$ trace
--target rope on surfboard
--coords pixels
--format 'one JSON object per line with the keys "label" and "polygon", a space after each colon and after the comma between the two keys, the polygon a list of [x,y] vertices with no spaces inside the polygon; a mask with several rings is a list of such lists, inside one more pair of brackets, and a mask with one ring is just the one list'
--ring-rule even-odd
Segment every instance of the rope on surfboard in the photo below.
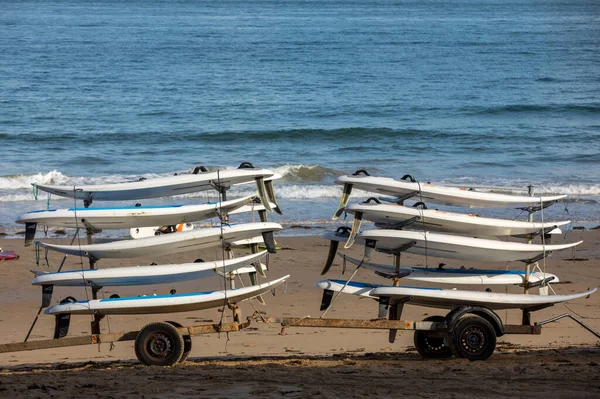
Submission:
{"label": "rope on surfboard", "polygon": [[76,229],[77,245],[79,250],[79,254],[81,267],[81,277],[84,284],[84,290],[86,297],[87,302],[86,302],[92,321],[95,320],[93,312],[89,303],[90,300],[89,295],[87,288],[89,286],[85,283],[84,272],[84,268],[83,263],[84,265],[83,257],[81,249],[81,242],[79,232],[80,227],[79,227],[77,214],[76,191],[77,191],[76,186],[77,185],[73,185],[73,207],[75,222]]}
{"label": "rope on surfboard", "polygon": [[[425,207],[424,208],[420,210],[421,215],[422,227],[424,233],[425,251],[425,268],[427,271],[428,265],[428,244],[427,235],[425,231],[424,209]],[[405,178],[410,178],[411,181],[417,183],[419,188],[419,194],[420,202],[424,204],[423,198],[422,195],[422,190],[420,181],[416,181],[411,175],[406,175],[401,179],[405,180]],[[417,209],[419,209],[418,206]]]}
{"label": "rope on surfboard", "polygon": [[[220,328],[223,324],[224,315],[228,300],[227,291],[227,274],[223,272],[224,291],[224,300],[223,305],[221,309],[221,314],[219,322],[219,326]],[[221,236],[221,250],[222,254],[223,268],[225,268],[225,251],[224,232],[223,227],[224,223],[223,221],[223,217],[221,214],[220,221],[220,227],[219,225]],[[222,205],[223,193],[219,191],[218,199],[219,209],[221,209]],[[220,176],[220,170],[217,170],[217,183],[218,187],[221,187]],[[227,331],[226,335],[225,350],[227,353],[227,345],[229,341],[229,334]],[[220,331],[219,334],[220,337]]]}
{"label": "rope on surfboard", "polygon": [[32,185],[32,192],[35,200],[37,201],[38,199],[38,184],[37,182],[33,182]]}

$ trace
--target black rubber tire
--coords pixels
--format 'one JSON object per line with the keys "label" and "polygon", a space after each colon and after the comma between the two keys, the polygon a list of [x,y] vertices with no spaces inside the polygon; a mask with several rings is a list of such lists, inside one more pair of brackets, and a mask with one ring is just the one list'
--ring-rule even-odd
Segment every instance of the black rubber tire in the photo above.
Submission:
{"label": "black rubber tire", "polygon": [[468,359],[472,361],[477,360],[485,360],[493,354],[496,344],[496,334],[494,328],[488,321],[481,317],[473,315],[464,315],[454,326],[450,340],[450,348],[452,352],[456,357]]}
{"label": "black rubber tire", "polygon": [[[192,349],[192,340],[190,335],[183,335],[184,345],[184,351],[181,358],[180,358],[179,362],[182,362],[186,360],[190,353]],[[167,321],[167,323],[171,324],[176,327],[179,328],[183,327],[181,324],[173,321]]]}
{"label": "black rubber tire", "polygon": [[134,346],[136,355],[139,361],[144,364],[150,366],[170,366],[176,364],[183,356],[185,344],[184,339],[175,326],[166,322],[153,322],[141,329],[136,338]]}
{"label": "black rubber tire", "polygon": [[[430,331],[422,330],[416,330],[414,336],[414,345],[421,357],[433,359],[450,358],[453,354],[449,346],[445,345],[444,338],[433,336]],[[431,316],[424,319],[424,321],[442,322],[446,319],[442,316]]]}

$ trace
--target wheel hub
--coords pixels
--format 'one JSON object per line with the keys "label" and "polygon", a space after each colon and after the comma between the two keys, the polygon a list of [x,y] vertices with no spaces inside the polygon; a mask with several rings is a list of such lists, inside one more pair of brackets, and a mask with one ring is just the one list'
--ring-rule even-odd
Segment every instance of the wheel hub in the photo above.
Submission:
{"label": "wheel hub", "polygon": [[464,349],[472,353],[479,351],[484,346],[485,342],[485,335],[480,329],[471,327],[463,332],[462,338],[461,342]]}
{"label": "wheel hub", "polygon": [[160,357],[164,357],[170,352],[171,348],[171,343],[170,338],[163,334],[156,334],[152,336],[149,342],[149,351],[153,356]]}

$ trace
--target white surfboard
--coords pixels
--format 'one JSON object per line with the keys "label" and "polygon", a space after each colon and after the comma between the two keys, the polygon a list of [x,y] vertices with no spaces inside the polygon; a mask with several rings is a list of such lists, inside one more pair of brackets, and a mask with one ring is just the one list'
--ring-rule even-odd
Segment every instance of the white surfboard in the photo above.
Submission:
{"label": "white surfboard", "polygon": [[130,236],[134,239],[144,238],[166,234],[176,233],[193,230],[195,226],[191,223],[183,223],[172,226],[154,226],[150,227],[130,228]]}
{"label": "white surfboard", "polygon": [[[401,277],[405,279],[440,284],[489,285],[514,285],[523,284],[525,280],[526,271],[522,270],[497,270],[468,268],[430,268],[411,266],[400,266],[400,272],[408,272],[408,275]],[[396,271],[395,266],[364,261],[344,255],[340,255],[347,261],[355,265],[359,265],[363,268],[386,274],[392,274]],[[560,281],[557,275],[537,271],[530,273],[529,282],[534,283],[550,279],[549,283],[556,283]]]}
{"label": "white surfboard", "polygon": [[406,228],[422,230],[427,230],[485,238],[503,237],[507,236],[524,237],[538,234],[542,232],[547,233],[559,227],[570,223],[570,221],[548,222],[531,222],[502,219],[479,217],[475,215],[470,215],[451,212],[446,212],[433,209],[421,209],[397,205],[370,203],[350,204],[344,211],[366,220],[375,222],[377,227],[392,228],[400,224],[411,223]]}
{"label": "white surfboard", "polygon": [[[264,178],[274,177],[275,173],[266,169],[250,167],[243,167],[238,169],[226,170],[221,170],[214,172],[200,172],[196,174],[183,174],[152,179],[112,184],[80,186],[55,186],[34,184],[34,188],[59,196],[84,200],[89,202],[98,200],[111,201],[123,201],[170,196],[215,189],[227,189],[234,185],[261,181],[264,188]],[[266,194],[260,196],[266,198]],[[259,191],[266,191],[259,188]]]}
{"label": "white surfboard", "polygon": [[382,286],[372,284],[356,282],[351,282],[344,288],[346,282],[342,280],[322,280],[315,283],[318,288],[347,293],[360,296],[377,298],[382,297],[407,300],[407,303],[422,306],[446,309],[452,309],[461,305],[481,306],[494,310],[517,309],[539,309],[589,296],[597,290],[596,288],[580,293],[565,295],[542,295],[516,294],[489,292],[461,290],[435,288]]}
{"label": "white surfboard", "polygon": [[254,267],[248,267],[252,262],[257,262],[266,255],[267,251],[238,258],[207,262],[179,264],[107,268],[86,270],[76,270],[53,273],[35,271],[36,278],[32,281],[32,285],[79,286],[94,286],[98,287],[119,286],[130,286],[160,284],[169,284],[209,277],[215,274],[226,274],[231,272],[248,273],[255,271]]}
{"label": "white surfboard", "polygon": [[385,252],[399,251],[404,245],[407,252],[435,257],[480,261],[506,262],[519,260],[531,263],[549,255],[553,252],[575,247],[583,241],[558,245],[551,245],[531,244],[476,238],[445,234],[427,232],[396,230],[375,229],[361,232],[357,237],[365,242],[369,240],[375,240],[377,250]]}
{"label": "white surfboard", "polygon": [[340,216],[348,201],[352,188],[357,188],[365,191],[398,197],[413,197],[418,201],[455,206],[479,208],[524,208],[541,206],[545,207],[566,197],[566,195],[539,197],[521,196],[493,193],[479,192],[464,188],[438,186],[428,183],[415,182],[402,180],[396,180],[386,177],[379,177],[361,174],[358,172],[351,176],[342,176],[336,179],[335,183],[344,186],[344,193],[334,219]]}
{"label": "white surfboard", "polygon": [[228,213],[251,202],[256,196],[247,196],[247,197],[221,202],[213,202],[195,205],[142,206],[111,207],[103,208],[75,208],[31,211],[20,216],[15,222],[22,224],[34,223],[46,226],[54,226],[68,228],[83,228],[90,226],[96,230],[113,229],[125,229],[158,226],[168,226],[198,221],[219,216],[221,212]]}
{"label": "white surfboard", "polygon": [[[87,245],[59,245],[36,242],[40,247],[70,255],[83,256],[95,259],[110,258],[128,258],[155,255],[159,255],[203,249],[230,243],[237,240],[254,237],[258,235],[270,235],[274,232],[282,229],[281,225],[274,223],[249,223],[237,225],[193,230],[179,233],[162,235],[133,240],[126,240]],[[265,239],[266,243],[270,239]]]}
{"label": "white surfboard", "polygon": [[255,297],[267,292],[286,281],[290,277],[289,275],[263,284],[230,290],[221,290],[205,292],[198,292],[167,295],[114,298],[71,302],[52,306],[45,311],[46,314],[88,314],[111,315],[128,315],[151,314],[193,311],[220,307],[232,302],[236,302]]}
{"label": "white surfboard", "polygon": [[[159,226],[141,227],[130,228],[130,236],[135,239],[143,238],[158,235],[192,230],[194,227],[192,223],[186,222],[188,223],[181,223],[173,226],[167,224]],[[230,201],[223,202],[221,205],[222,212],[226,213],[229,215],[234,215],[256,211],[266,211],[265,206],[252,200],[251,200],[234,209],[232,208],[224,208],[223,206]],[[270,206],[274,209],[277,208],[277,204],[270,202]],[[216,213],[209,217],[217,216]]]}

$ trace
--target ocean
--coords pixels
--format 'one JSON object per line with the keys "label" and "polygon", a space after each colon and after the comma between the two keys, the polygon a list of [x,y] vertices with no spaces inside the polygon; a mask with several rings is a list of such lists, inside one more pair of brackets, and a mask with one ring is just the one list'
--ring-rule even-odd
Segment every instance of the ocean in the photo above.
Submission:
{"label": "ocean", "polygon": [[[225,0],[217,2],[140,0],[124,1],[0,1],[0,230],[13,239],[24,227],[15,223],[18,214],[35,209],[74,207],[73,200],[32,196],[31,183],[69,185],[111,183],[168,175],[203,165],[213,169],[233,168],[245,161],[277,171],[284,177],[274,184],[285,215],[270,218],[285,225],[285,234],[320,234],[352,218],[331,222],[342,188],[333,184],[334,177],[366,168],[371,174],[398,178],[408,173],[421,181],[522,194],[532,184],[536,194],[569,194],[568,200],[544,210],[544,219],[572,220],[574,226],[600,226],[600,2],[593,0],[477,0],[269,1]],[[206,202],[215,199],[214,193],[204,193],[144,201],[144,205]],[[461,211],[514,219],[527,219],[520,210],[474,210]],[[232,189],[229,198],[252,193],[251,185]]]}

